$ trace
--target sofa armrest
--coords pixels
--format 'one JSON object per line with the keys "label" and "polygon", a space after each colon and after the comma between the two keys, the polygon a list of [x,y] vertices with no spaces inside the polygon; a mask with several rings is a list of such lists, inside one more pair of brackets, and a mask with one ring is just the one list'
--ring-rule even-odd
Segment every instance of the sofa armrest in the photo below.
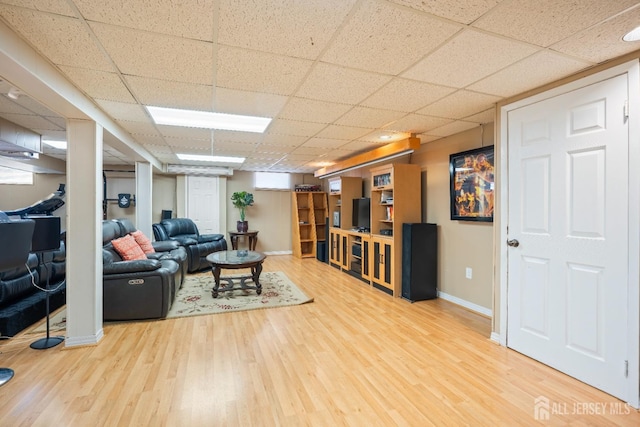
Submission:
{"label": "sofa armrest", "polygon": [[166,241],[152,242],[153,249],[157,252],[168,252],[172,250],[176,249],[180,246],[179,242],[178,242],[174,240],[168,240]]}
{"label": "sofa armrest", "polygon": [[172,240],[176,241],[180,244],[184,246],[188,246],[197,244],[198,242],[195,238],[189,237],[175,236],[177,237],[171,237]]}
{"label": "sofa armrest", "polygon": [[134,273],[148,271],[154,271],[158,269],[163,265],[159,260],[148,260],[143,260],[123,261],[110,263],[103,266],[103,274],[113,274]]}
{"label": "sofa armrest", "polygon": [[198,243],[202,243],[209,242],[218,241],[224,238],[224,235],[220,234],[202,234],[204,235],[200,235],[198,239]]}

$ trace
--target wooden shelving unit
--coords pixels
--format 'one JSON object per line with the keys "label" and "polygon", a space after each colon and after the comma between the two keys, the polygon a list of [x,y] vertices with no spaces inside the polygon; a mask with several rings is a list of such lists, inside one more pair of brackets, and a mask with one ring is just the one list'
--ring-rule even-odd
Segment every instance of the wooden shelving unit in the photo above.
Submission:
{"label": "wooden shelving unit", "polygon": [[329,235],[330,233],[329,259],[330,263],[338,268],[345,269],[349,269],[349,254],[346,231],[352,228],[352,221],[353,199],[362,197],[362,179],[358,177],[337,177],[329,179],[329,220],[330,224]]}
{"label": "wooden shelving unit", "polygon": [[377,287],[395,296],[401,296],[402,258],[402,223],[416,223],[421,221],[421,193],[420,166],[412,164],[390,164],[369,170],[372,176],[371,207],[371,233],[372,237],[371,282]]}
{"label": "wooden shelving unit", "polygon": [[320,192],[292,192],[292,250],[295,257],[304,258],[316,257],[316,248],[318,240],[324,240],[326,223],[327,210],[326,193]]}

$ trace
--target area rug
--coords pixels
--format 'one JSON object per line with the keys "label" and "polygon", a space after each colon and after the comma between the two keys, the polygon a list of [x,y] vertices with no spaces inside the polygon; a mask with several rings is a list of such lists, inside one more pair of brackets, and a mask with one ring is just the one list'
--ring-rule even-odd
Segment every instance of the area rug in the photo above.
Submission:
{"label": "area rug", "polygon": [[[212,297],[213,278],[210,272],[187,276],[166,318],[173,318],[214,314],[237,311],[272,308],[304,304],[314,300],[303,293],[283,272],[263,272],[260,277],[262,288],[262,295],[257,295],[255,290],[235,290],[220,293],[216,299]],[[62,309],[50,318],[50,331],[54,332],[66,330],[66,310]],[[40,333],[46,331],[46,322],[42,323],[28,333]],[[222,278],[237,277],[237,275],[226,275]]]}

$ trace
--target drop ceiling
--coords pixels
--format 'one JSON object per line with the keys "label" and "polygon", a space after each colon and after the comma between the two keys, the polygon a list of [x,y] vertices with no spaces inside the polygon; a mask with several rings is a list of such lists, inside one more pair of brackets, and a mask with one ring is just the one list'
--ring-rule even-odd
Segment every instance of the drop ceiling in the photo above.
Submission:
{"label": "drop ceiling", "polygon": [[[177,160],[176,153],[207,154],[247,157],[239,170],[309,172],[388,142],[382,136],[400,139],[414,133],[425,143],[493,121],[495,103],[502,99],[554,81],[640,48],[640,43],[623,43],[620,37],[640,24],[640,4],[635,0],[585,0],[569,2],[553,0],[450,0],[440,1],[404,0],[124,0],[0,0],[0,19],[52,65],[160,162],[170,164],[196,164]],[[272,117],[273,121],[264,134],[194,129],[155,125],[143,106],[150,105]],[[65,119],[34,101],[39,95],[22,86],[23,95],[17,101],[0,95],[0,116],[55,140],[65,139]],[[133,164],[134,159],[107,147],[104,164]],[[45,154],[64,159],[66,152],[45,147]],[[7,94],[13,83],[0,82],[0,94]]]}

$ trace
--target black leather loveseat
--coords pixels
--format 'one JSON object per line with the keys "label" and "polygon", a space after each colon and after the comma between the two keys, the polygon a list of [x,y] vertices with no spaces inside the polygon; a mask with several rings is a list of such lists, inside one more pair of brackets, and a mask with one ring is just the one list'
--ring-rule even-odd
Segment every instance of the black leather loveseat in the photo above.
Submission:
{"label": "black leather loveseat", "polygon": [[[0,335],[5,336],[13,336],[46,316],[46,293],[35,286],[46,289],[47,271],[49,275],[49,283],[50,311],[54,311],[66,303],[66,253],[64,241],[61,241],[59,249],[42,253],[42,263],[39,263],[38,256],[34,253],[30,253],[26,263],[16,268],[0,272]],[[0,240],[3,245],[13,245],[18,242],[11,241],[11,236],[3,235]]]}
{"label": "black leather loveseat", "polygon": [[179,242],[187,250],[188,262],[188,272],[191,273],[203,270],[212,267],[206,260],[206,256],[214,252],[227,250],[227,243],[223,234],[200,234],[196,225],[191,219],[185,218],[163,219],[160,223],[153,224],[153,230],[156,241],[164,241],[171,240]]}
{"label": "black leather loveseat", "polygon": [[134,260],[124,260],[114,247],[112,242],[127,235],[127,229],[118,220],[106,220],[102,222],[103,237],[103,320],[129,320],[162,318],[166,317],[177,291],[182,283],[182,268],[181,263],[185,261],[184,250],[175,242],[167,242],[157,246],[158,252],[142,259]]}

